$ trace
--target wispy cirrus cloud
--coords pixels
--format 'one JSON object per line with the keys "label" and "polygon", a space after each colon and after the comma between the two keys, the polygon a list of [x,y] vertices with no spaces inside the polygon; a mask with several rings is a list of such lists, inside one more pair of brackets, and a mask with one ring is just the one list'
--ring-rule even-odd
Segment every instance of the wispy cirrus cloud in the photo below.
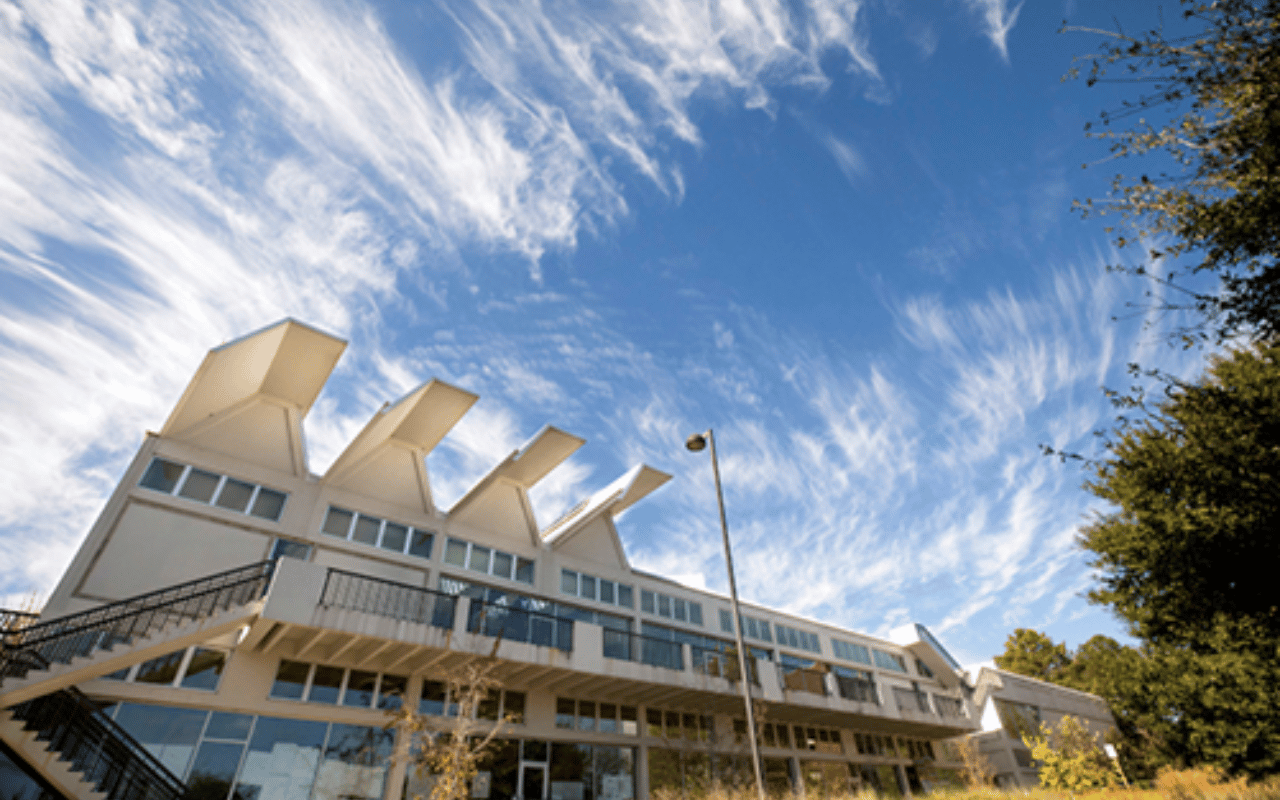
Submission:
{"label": "wispy cirrus cloud", "polygon": [[968,5],[972,12],[981,15],[985,35],[1005,62],[1009,63],[1008,44],[1008,37],[1016,23],[1023,4],[1022,0],[1010,9],[1008,0],[968,0]]}

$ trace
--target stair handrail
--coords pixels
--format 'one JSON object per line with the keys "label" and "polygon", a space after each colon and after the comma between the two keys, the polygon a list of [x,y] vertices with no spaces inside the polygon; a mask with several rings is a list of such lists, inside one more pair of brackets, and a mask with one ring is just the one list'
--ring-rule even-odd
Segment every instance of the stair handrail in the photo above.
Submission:
{"label": "stair handrail", "polygon": [[13,609],[0,608],[0,650],[13,645],[24,635],[26,630],[39,618],[39,613]]}
{"label": "stair handrail", "polygon": [[[20,647],[24,649],[55,639],[89,630],[107,623],[166,606],[177,600],[185,600],[224,589],[242,585],[260,579],[262,583],[261,594],[250,599],[259,599],[267,589],[275,562],[269,560],[227,570],[159,589],[39,623],[23,629],[23,640]],[[176,598],[159,600],[149,605],[139,605],[153,599],[190,589],[206,583],[230,578],[242,574],[247,576],[214,585],[204,591],[187,591]],[[77,625],[78,620],[95,620]]]}
{"label": "stair handrail", "polygon": [[75,687],[66,688],[17,705],[10,709],[13,716],[40,737],[48,738],[59,754],[83,775],[83,779],[112,800],[177,800],[186,790],[186,785],[143,745],[101,710],[96,703]]}

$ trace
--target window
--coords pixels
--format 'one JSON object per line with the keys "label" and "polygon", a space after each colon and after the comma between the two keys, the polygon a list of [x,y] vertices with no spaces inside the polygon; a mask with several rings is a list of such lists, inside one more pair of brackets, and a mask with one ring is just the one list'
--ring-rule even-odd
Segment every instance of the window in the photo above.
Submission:
{"label": "window", "polygon": [[1024,736],[1034,736],[1039,732],[1041,721],[1040,711],[1037,706],[1000,699],[993,698],[1002,725],[1008,734],[1019,740]]}
{"label": "window", "polygon": [[794,725],[793,731],[796,748],[819,752],[839,754],[843,752],[839,730],[816,727]]}
{"label": "window", "polygon": [[407,677],[286,660],[281,660],[270,694],[272,699],[301,700],[318,703],[337,704],[353,707],[395,710],[400,707],[407,684]]}
{"label": "window", "polygon": [[784,644],[794,648],[800,649],[819,654],[822,652],[818,635],[776,623],[774,626],[778,644]]}
{"label": "window", "polygon": [[312,549],[311,545],[305,544],[282,538],[277,538],[273,543],[269,558],[273,561],[282,557],[294,558],[305,561],[310,560]]}
{"label": "window", "polygon": [[925,663],[919,659],[915,659],[915,662],[917,673],[923,677],[933,679],[935,676],[931,669]]}
{"label": "window", "polygon": [[228,656],[224,651],[196,646],[166,654],[104,676],[104,679],[115,680],[188,689],[216,690]]}
{"label": "window", "polygon": [[701,626],[703,622],[702,609],[700,603],[642,589],[641,594],[641,611],[681,622],[687,622]]}
{"label": "window", "polygon": [[875,686],[873,674],[868,671],[833,665],[832,669],[839,693],[845,699],[861,702],[879,703],[879,698]]}
{"label": "window", "polygon": [[871,665],[872,661],[869,650],[865,646],[833,638],[831,640],[833,655],[843,660],[867,665]]}
{"label": "window", "polygon": [[965,716],[963,703],[961,699],[935,694],[933,695],[934,705],[937,710],[939,715],[944,717],[961,718]]}
{"label": "window", "polygon": [[287,495],[274,489],[160,458],[153,458],[139,482],[140,486],[169,495],[173,495],[204,504],[209,504],[237,513],[246,514],[272,521],[280,519]]}
{"label": "window", "polygon": [[633,587],[571,570],[561,569],[561,591],[566,594],[600,602],[629,608],[633,607]]}
{"label": "window", "polygon": [[364,514],[330,506],[321,529],[321,533],[393,552],[431,559],[434,533]]}
{"label": "window", "polygon": [[529,584],[534,584],[534,562],[528,559],[461,540],[449,538],[446,543],[444,562],[472,571]]}
{"label": "window", "polygon": [[637,734],[637,707],[557,697],[555,727],[569,730],[592,731],[633,735]]}
{"label": "window", "polygon": [[905,661],[902,656],[875,649],[872,651],[874,658],[875,665],[880,668],[905,674],[907,670]]}

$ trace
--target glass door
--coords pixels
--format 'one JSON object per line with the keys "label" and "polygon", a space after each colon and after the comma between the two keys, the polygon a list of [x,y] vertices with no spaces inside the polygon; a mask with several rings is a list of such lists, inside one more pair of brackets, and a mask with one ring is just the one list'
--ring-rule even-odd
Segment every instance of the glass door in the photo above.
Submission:
{"label": "glass door", "polygon": [[546,782],[546,764],[532,764],[522,762],[520,784],[522,800],[545,800]]}

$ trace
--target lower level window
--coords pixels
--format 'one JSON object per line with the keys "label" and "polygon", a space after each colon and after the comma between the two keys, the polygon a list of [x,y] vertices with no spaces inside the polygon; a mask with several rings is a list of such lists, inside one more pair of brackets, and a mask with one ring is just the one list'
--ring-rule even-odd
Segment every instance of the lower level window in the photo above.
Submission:
{"label": "lower level window", "polygon": [[104,679],[115,680],[188,689],[216,690],[228,657],[224,651],[196,646],[180,650],[157,657],[128,668],[106,675]]}

